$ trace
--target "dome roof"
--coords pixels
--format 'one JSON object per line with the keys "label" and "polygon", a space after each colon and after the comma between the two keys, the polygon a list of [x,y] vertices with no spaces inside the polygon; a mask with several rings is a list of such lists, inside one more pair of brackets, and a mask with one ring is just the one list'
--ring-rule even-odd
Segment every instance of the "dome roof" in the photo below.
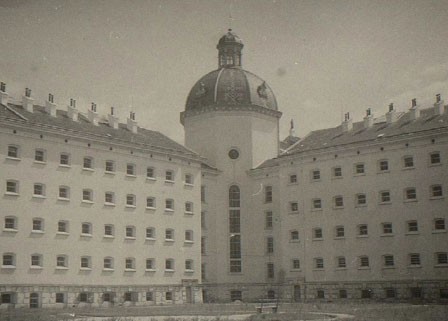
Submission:
{"label": "dome roof", "polygon": [[251,105],[262,107],[277,111],[277,104],[276,99],[270,87],[260,78],[252,73],[239,68],[222,68],[208,73],[198,80],[191,90],[188,96],[185,111],[201,110],[204,107],[216,106],[214,107],[236,106],[247,107]]}
{"label": "dome roof", "polygon": [[219,39],[218,46],[221,45],[233,43],[243,44],[242,40],[234,33],[233,34],[232,29],[228,29],[228,32]]}

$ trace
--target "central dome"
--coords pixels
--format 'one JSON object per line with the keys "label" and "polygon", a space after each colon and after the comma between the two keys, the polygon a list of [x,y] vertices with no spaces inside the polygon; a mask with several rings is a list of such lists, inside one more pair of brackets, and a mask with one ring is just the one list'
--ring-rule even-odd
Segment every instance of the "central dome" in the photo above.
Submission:
{"label": "central dome", "polygon": [[205,75],[194,85],[189,94],[187,99],[185,111],[198,111],[207,107],[230,107],[234,108],[255,106],[265,108],[276,111],[278,110],[275,97],[271,89],[264,80],[252,73],[242,69],[241,65],[242,57],[241,52],[244,45],[239,37],[229,29],[227,33],[218,40],[217,48],[219,53],[218,62],[219,69],[211,72]]}

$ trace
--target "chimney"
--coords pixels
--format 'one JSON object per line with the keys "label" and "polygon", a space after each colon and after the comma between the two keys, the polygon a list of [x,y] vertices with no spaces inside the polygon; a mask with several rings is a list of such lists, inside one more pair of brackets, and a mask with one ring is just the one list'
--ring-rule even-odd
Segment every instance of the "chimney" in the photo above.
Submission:
{"label": "chimney", "polygon": [[71,98],[70,101],[70,105],[68,107],[68,112],[67,110],[68,117],[74,121],[77,121],[78,119],[78,110],[76,108],[76,100],[75,100]]}
{"label": "chimney", "polygon": [[29,112],[33,113],[33,104],[34,100],[35,99],[31,98],[31,89],[27,88],[25,90],[25,94],[23,97],[23,108]]}
{"label": "chimney", "polygon": [[111,107],[111,111],[109,115],[108,116],[108,120],[109,126],[115,129],[118,129],[119,126],[118,117],[117,118],[114,114],[114,107]]}
{"label": "chimney", "polygon": [[98,123],[99,117],[96,111],[97,104],[96,106],[96,104],[92,102],[91,104],[91,108],[92,109],[88,110],[88,120],[93,124],[96,126],[98,126]]}
{"label": "chimney", "polygon": [[441,96],[442,95],[438,94],[436,96],[436,102],[434,104],[434,115],[442,115],[444,112],[444,102],[445,101],[441,100]]}
{"label": "chimney", "polygon": [[366,111],[366,116],[364,118],[364,126],[365,128],[369,128],[373,126],[374,119],[371,113],[371,109],[369,107]]}
{"label": "chimney", "polygon": [[127,118],[127,129],[133,133],[137,133],[137,122],[135,120],[135,114],[134,112],[130,112],[130,116],[131,117]]}
{"label": "chimney", "polygon": [[417,101],[415,97],[411,102],[410,115],[410,120],[415,120],[419,118],[420,116],[420,110],[418,104],[417,106]]}
{"label": "chimney", "polygon": [[297,136],[296,135],[294,127],[294,123],[293,119],[291,119],[290,124],[289,136],[293,137]]}
{"label": "chimney", "polygon": [[394,109],[394,107],[393,103],[390,103],[389,106],[389,110],[386,114],[386,119],[388,124],[391,124],[396,122],[398,118],[398,116]]}
{"label": "chimney", "polygon": [[342,132],[347,132],[351,131],[353,127],[352,120],[351,121],[349,113],[348,111],[345,115],[344,113],[344,122],[343,120],[341,127],[342,125]]}
{"label": "chimney", "polygon": [[56,104],[54,104],[54,98],[53,94],[50,93],[48,96],[48,101],[46,101],[46,105],[45,108],[46,112],[52,116],[52,117],[56,117]]}
{"label": "chimney", "polygon": [[6,84],[3,82],[1,82],[0,85],[0,104],[7,106],[9,98],[9,96],[6,91]]}

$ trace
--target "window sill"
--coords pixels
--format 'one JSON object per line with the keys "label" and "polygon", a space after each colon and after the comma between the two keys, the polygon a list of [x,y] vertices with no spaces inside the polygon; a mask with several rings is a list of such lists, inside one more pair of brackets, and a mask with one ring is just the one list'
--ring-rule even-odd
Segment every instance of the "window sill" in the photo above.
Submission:
{"label": "window sill", "polygon": [[135,209],[136,207],[136,205],[131,205],[127,204],[126,203],[125,208],[131,208]]}
{"label": "window sill", "polygon": [[70,202],[69,201],[71,200],[68,198],[58,197],[58,201]]}
{"label": "window sill", "polygon": [[367,176],[366,175],[365,173],[356,173],[352,175],[355,177],[363,176]]}
{"label": "window sill", "polygon": [[176,182],[172,180],[165,180],[164,182],[167,184],[173,184]]}
{"label": "window sill", "polygon": [[90,271],[93,269],[89,267],[81,267],[80,270],[83,271]]}
{"label": "window sill", "polygon": [[95,170],[91,168],[82,168],[83,171],[90,172],[94,172]]}
{"label": "window sill", "polygon": [[395,236],[394,233],[384,233],[386,234],[381,234],[380,237],[391,237]]}
{"label": "window sill", "polygon": [[190,183],[184,183],[184,186],[187,187],[194,187],[194,184]]}
{"label": "window sill", "polygon": [[290,272],[301,272],[301,269],[291,269]]}
{"label": "window sill", "polygon": [[338,267],[334,270],[339,271],[343,271],[347,270],[347,267]]}
{"label": "window sill", "polygon": [[156,181],[156,178],[152,177],[146,177],[146,180],[151,181]]}
{"label": "window sill", "polygon": [[174,243],[174,239],[165,239],[165,242]]}
{"label": "window sill", "polygon": [[112,268],[103,268],[102,270],[105,272],[111,272],[116,271]]}
{"label": "window sill", "polygon": [[3,232],[13,233],[17,233],[18,231],[18,229],[14,228],[3,228]]}
{"label": "window sill", "polygon": [[5,192],[5,195],[10,196],[19,196],[19,194],[15,192]]}
{"label": "window sill", "polygon": [[126,236],[128,237],[125,237],[125,240],[136,240],[136,237],[131,236],[133,237]]}
{"label": "window sill", "polygon": [[320,177],[319,179],[311,179],[312,184],[314,182],[321,182],[321,181]]}
{"label": "window sill", "polygon": [[156,269],[145,269],[145,272],[156,272]]}
{"label": "window sill", "polygon": [[420,265],[409,265],[408,268],[415,269],[421,268],[423,267],[419,264]]}
{"label": "window sill", "polygon": [[313,271],[325,271],[325,269],[323,268],[313,268]]}
{"label": "window sill", "polygon": [[194,215],[194,213],[189,211],[184,212],[185,215]]}
{"label": "window sill", "polygon": [[71,168],[71,165],[65,164],[59,164],[58,167],[63,168]]}
{"label": "window sill", "polygon": [[331,179],[337,179],[335,180],[339,179],[342,179],[344,177],[342,176],[332,176]]}
{"label": "window sill", "polygon": [[298,243],[301,241],[299,240],[290,240],[289,243]]}
{"label": "window sill", "polygon": [[46,196],[42,195],[39,195],[35,194],[31,197],[37,199],[46,199]]}
{"label": "window sill", "polygon": [[44,268],[41,266],[30,266],[30,269],[37,270],[41,270]]}
{"label": "window sill", "polygon": [[356,269],[361,270],[370,270],[370,267],[368,266],[364,267],[359,267]]}
{"label": "window sill", "polygon": [[105,174],[108,175],[114,175],[117,174],[113,171],[105,171]]}
{"label": "window sill", "polygon": [[448,231],[445,229],[441,230],[443,229],[439,230],[433,230],[432,233],[433,234],[445,233]]}
{"label": "window sill", "polygon": [[126,174],[125,177],[128,178],[135,178],[138,177],[134,174]]}
{"label": "window sill", "polygon": [[417,235],[421,234],[417,231],[413,232],[406,232],[405,235]]}
{"label": "window sill", "polygon": [[57,265],[56,270],[68,270],[68,267],[62,266],[58,266]]}
{"label": "window sill", "polygon": [[41,230],[32,230],[31,233],[34,234],[44,234],[45,232]]}
{"label": "window sill", "polygon": [[411,167],[405,167],[401,169],[403,170],[412,170],[416,168],[413,166],[409,166]]}
{"label": "window sill", "polygon": [[368,235],[358,235],[355,237],[360,238],[368,238]]}
{"label": "window sill", "polygon": [[393,203],[390,201],[386,201],[388,202],[380,202],[379,205],[389,205]]}
{"label": "window sill", "polygon": [[150,210],[155,211],[156,209],[156,207],[146,207],[147,210]]}
{"label": "window sill", "polygon": [[430,197],[430,200],[439,200],[444,199],[444,196],[434,196]]}
{"label": "window sill", "polygon": [[4,269],[16,269],[16,266],[12,265],[2,265],[1,268]]}
{"label": "window sill", "polygon": [[174,211],[174,209],[165,208],[164,212],[165,210],[165,213],[173,213]]}
{"label": "window sill", "polygon": [[115,203],[107,202],[106,203],[105,201],[104,206],[114,207],[117,205]]}
{"label": "window sill", "polygon": [[441,264],[437,264],[433,266],[436,268],[448,268],[448,263],[443,263]]}
{"label": "window sill", "polygon": [[296,186],[300,184],[297,182],[290,182],[286,185],[289,186]]}
{"label": "window sill", "polygon": [[377,174],[381,174],[390,173],[390,170],[381,170],[377,172]]}
{"label": "window sill", "polygon": [[56,235],[67,236],[70,234],[67,232],[56,232]]}
{"label": "window sill", "polygon": [[190,270],[185,270],[185,273],[194,273],[194,270],[188,269]]}
{"label": "window sill", "polygon": [[168,273],[174,273],[174,269],[165,269],[165,272]]}
{"label": "window sill", "polygon": [[323,241],[323,238],[312,238],[312,241]]}
{"label": "window sill", "polygon": [[289,213],[290,215],[299,214],[299,211],[289,211]]}
{"label": "window sill", "polygon": [[34,160],[33,163],[36,164],[42,165],[46,165],[46,161],[38,161]]}
{"label": "window sill", "polygon": [[82,200],[81,202],[85,204],[94,204],[94,202],[89,200]]}
{"label": "window sill", "polygon": [[411,203],[416,202],[419,200],[415,199],[406,199],[402,202],[407,203]]}
{"label": "window sill", "polygon": [[21,159],[22,158],[8,156],[5,158],[8,160],[16,161],[20,161]]}
{"label": "window sill", "polygon": [[112,239],[116,238],[115,237],[114,235],[103,235],[103,238]]}
{"label": "window sill", "polygon": [[83,237],[91,238],[92,236],[92,234],[83,233],[82,232],[80,236]]}
{"label": "window sill", "polygon": [[340,210],[344,209],[344,206],[335,206],[334,205],[333,210]]}
{"label": "window sill", "polygon": [[192,244],[195,242],[191,240],[185,240],[184,243],[188,244]]}
{"label": "window sill", "polygon": [[431,167],[435,167],[442,166],[442,165],[441,161],[440,163],[432,163],[427,166]]}
{"label": "window sill", "polygon": [[156,238],[150,238],[146,237],[145,240],[150,241],[156,241]]}
{"label": "window sill", "polygon": [[311,211],[314,212],[323,211],[323,209],[321,208],[312,208]]}
{"label": "window sill", "polygon": [[334,237],[335,240],[340,240],[345,239],[345,236],[341,236],[337,237]]}
{"label": "window sill", "polygon": [[355,208],[363,208],[367,207],[367,204],[357,204],[356,203]]}
{"label": "window sill", "polygon": [[383,267],[381,268],[383,269],[395,269],[395,266],[385,266]]}

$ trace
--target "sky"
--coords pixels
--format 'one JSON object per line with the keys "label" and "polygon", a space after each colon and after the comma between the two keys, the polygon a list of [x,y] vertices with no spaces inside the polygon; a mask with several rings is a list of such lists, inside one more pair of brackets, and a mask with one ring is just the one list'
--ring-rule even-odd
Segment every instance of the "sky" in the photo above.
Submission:
{"label": "sky", "polygon": [[338,126],[344,113],[349,112],[354,121],[361,121],[367,108],[371,108],[375,117],[383,115],[392,101],[397,111],[409,110],[412,97],[424,108],[432,105],[438,92],[448,102],[448,0],[369,0],[306,1],[296,0],[150,0],[146,1],[90,0],[0,0],[0,81],[7,83],[7,90],[13,99],[20,100],[26,86],[30,88],[37,104],[42,104],[52,92],[59,109],[65,110],[70,98],[77,99],[77,109],[87,112],[92,102],[96,102],[98,113],[106,115],[112,105],[123,123],[131,110],[135,112],[139,126],[159,131],[179,142],[183,143],[183,128],[179,121],[179,114],[184,108],[189,91],[199,78],[218,67],[216,44],[229,27],[244,41],[243,67],[264,79],[274,91],[281,112],[280,133],[282,138],[288,135],[290,120],[294,120],[296,134],[302,137],[314,130]]}

